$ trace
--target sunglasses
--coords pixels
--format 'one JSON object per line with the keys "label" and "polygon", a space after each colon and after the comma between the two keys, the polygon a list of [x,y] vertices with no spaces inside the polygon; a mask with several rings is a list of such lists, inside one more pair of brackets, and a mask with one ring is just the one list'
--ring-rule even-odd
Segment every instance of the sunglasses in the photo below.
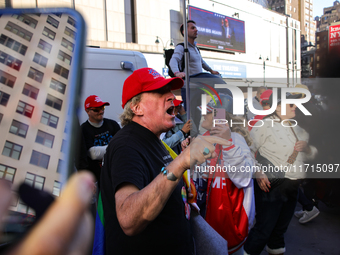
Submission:
{"label": "sunglasses", "polygon": [[293,104],[289,104],[291,108],[295,105]]}
{"label": "sunglasses", "polygon": [[97,113],[101,111],[104,111],[105,110],[105,106],[101,106],[103,107],[90,108],[89,110],[90,110]]}

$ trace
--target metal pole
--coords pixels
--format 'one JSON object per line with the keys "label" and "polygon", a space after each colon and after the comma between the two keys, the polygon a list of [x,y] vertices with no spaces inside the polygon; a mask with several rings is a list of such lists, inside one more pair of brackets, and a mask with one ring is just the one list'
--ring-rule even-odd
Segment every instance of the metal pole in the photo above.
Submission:
{"label": "metal pole", "polygon": [[187,16],[186,4],[186,0],[182,0],[183,4],[183,18],[184,38],[184,47],[185,67],[185,77],[186,97],[186,104],[187,110],[186,108],[187,116],[188,121],[190,118],[190,97],[189,78],[189,59],[188,46],[187,27],[187,20],[186,16]]}
{"label": "metal pole", "polygon": [[289,42],[289,28],[288,30],[289,19],[287,15],[286,20],[286,56],[287,72],[287,87],[289,87],[289,44],[288,46]]}
{"label": "metal pole", "polygon": [[264,79],[264,87],[266,87],[265,78],[265,60],[263,61],[263,65]]}

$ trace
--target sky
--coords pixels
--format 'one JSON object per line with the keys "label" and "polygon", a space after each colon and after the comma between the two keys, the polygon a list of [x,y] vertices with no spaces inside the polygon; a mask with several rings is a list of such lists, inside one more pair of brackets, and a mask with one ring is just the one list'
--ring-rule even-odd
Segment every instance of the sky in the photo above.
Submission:
{"label": "sky", "polygon": [[323,14],[323,9],[324,7],[328,7],[333,6],[333,2],[336,0],[313,0],[313,6],[314,4],[313,11],[313,15],[314,17],[319,16],[320,18]]}

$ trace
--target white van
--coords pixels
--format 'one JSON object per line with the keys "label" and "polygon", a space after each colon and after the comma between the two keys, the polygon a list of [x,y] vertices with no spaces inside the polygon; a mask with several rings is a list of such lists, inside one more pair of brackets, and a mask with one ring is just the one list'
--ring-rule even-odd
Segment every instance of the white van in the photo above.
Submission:
{"label": "white van", "polygon": [[104,117],[115,120],[119,123],[119,116],[122,112],[121,101],[123,84],[126,78],[135,70],[140,68],[147,67],[147,63],[143,54],[139,52],[123,50],[117,50],[94,48],[86,48],[82,93],[80,101],[81,107],[80,106],[79,120],[81,124],[88,119],[87,114],[84,109],[84,103],[86,98],[91,95],[98,95],[103,101],[111,103],[106,107]]}

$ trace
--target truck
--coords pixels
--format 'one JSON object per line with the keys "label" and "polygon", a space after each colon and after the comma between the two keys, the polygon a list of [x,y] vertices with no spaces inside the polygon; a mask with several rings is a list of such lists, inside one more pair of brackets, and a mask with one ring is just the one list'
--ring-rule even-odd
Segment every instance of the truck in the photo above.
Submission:
{"label": "truck", "polygon": [[125,79],[135,70],[140,68],[147,67],[147,61],[142,53],[134,51],[105,49],[87,47],[85,51],[85,57],[83,79],[83,86],[80,100],[79,119],[80,123],[82,123],[88,119],[87,113],[85,111],[83,106],[86,98],[91,95],[97,95],[105,102],[109,102],[111,105],[106,107],[104,117],[115,120],[119,123],[119,116],[123,110],[121,105],[122,97],[122,90]]}

